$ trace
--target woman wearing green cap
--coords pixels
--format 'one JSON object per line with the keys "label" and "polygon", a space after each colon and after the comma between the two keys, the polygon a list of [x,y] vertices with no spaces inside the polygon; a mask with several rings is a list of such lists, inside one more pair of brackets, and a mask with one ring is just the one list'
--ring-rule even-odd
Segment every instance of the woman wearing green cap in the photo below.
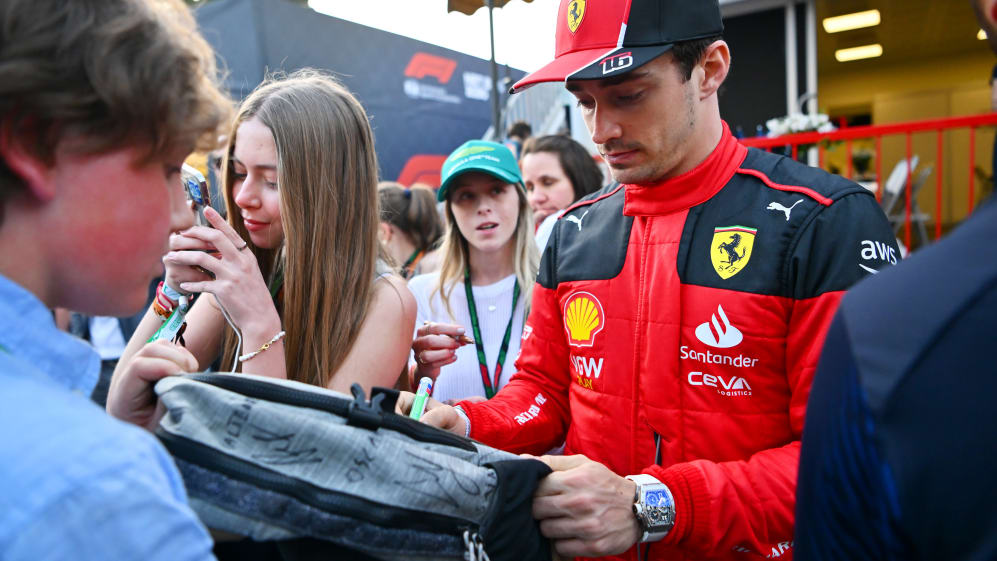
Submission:
{"label": "woman wearing green cap", "polygon": [[443,164],[438,199],[445,202],[447,230],[442,243],[442,266],[439,272],[417,276],[409,284],[417,302],[417,328],[413,344],[412,381],[426,375],[435,380],[433,396],[443,402],[475,396],[489,398],[512,377],[540,257],[533,239],[533,219],[519,169],[511,152],[500,144],[483,141],[469,141],[453,152]]}

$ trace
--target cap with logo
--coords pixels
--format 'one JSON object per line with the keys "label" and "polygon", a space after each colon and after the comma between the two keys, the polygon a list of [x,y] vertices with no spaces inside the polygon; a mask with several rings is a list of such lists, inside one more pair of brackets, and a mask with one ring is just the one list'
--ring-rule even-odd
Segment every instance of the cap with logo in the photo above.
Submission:
{"label": "cap with logo", "polygon": [[718,0],[561,0],[556,25],[554,60],[516,83],[509,93],[513,93],[542,82],[607,78],[636,69],[671,49],[676,42],[713,37],[723,33],[723,25]]}
{"label": "cap with logo", "polygon": [[441,168],[441,184],[437,192],[438,201],[445,201],[448,193],[457,177],[467,172],[476,171],[485,173],[511,184],[522,186],[522,180],[521,173],[515,158],[510,150],[502,144],[480,140],[471,140],[463,144],[447,157]]}

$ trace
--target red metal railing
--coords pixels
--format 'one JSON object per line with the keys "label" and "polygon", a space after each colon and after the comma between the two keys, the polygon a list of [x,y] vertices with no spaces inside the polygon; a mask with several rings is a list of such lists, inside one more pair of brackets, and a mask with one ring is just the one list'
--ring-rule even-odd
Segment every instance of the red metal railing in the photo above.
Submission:
{"label": "red metal railing", "polygon": [[875,139],[875,174],[879,187],[876,191],[877,198],[881,198],[886,183],[882,173],[883,150],[882,139],[887,136],[904,135],[907,167],[905,197],[904,244],[911,248],[912,171],[912,137],[913,133],[936,132],[936,160],[934,172],[936,177],[935,216],[935,240],[942,235],[942,202],[943,180],[944,133],[960,129],[968,129],[969,139],[968,162],[969,166],[968,187],[968,213],[972,211],[975,202],[976,128],[997,125],[997,113],[970,116],[927,120],[902,123],[844,128],[828,133],[807,132],[776,137],[756,137],[740,139],[744,145],[768,150],[788,147],[792,158],[797,159],[800,145],[816,145],[818,150],[818,166],[825,168],[825,150],[828,142],[845,141],[846,177],[852,180],[854,171],[852,165],[853,141],[859,139]]}

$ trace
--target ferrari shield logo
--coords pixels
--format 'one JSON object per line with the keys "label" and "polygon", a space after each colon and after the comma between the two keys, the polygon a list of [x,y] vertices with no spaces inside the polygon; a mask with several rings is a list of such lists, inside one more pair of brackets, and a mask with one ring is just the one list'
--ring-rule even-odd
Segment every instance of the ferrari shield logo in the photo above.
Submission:
{"label": "ferrari shield logo", "polygon": [[736,225],[715,228],[711,248],[711,257],[712,263],[718,275],[723,279],[728,279],[742,270],[748,263],[751,257],[752,249],[757,229]]}
{"label": "ferrari shield logo", "polygon": [[573,33],[577,30],[585,15],[586,4],[586,0],[571,0],[568,5],[567,14],[567,22],[569,30]]}

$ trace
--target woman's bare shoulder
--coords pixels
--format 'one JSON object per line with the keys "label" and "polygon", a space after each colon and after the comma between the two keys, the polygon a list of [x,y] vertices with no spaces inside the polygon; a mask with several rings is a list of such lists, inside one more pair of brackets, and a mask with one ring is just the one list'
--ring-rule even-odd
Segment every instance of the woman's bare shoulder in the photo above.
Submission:
{"label": "woman's bare shoulder", "polygon": [[374,284],[373,296],[368,317],[375,318],[379,321],[386,320],[400,320],[410,314],[414,317],[416,306],[416,301],[405,280],[396,274],[388,274],[380,277]]}

